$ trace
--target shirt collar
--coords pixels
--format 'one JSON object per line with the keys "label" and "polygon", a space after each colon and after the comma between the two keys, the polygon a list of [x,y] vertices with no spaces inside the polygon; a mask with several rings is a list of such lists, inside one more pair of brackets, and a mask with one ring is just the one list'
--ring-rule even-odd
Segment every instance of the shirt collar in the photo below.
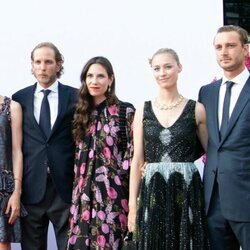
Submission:
{"label": "shirt collar", "polygon": [[[236,84],[244,85],[249,77],[249,72],[247,68],[245,66],[245,69],[238,75],[234,78],[229,81],[233,81]],[[228,79],[224,76],[223,76],[221,85],[225,85],[226,82],[230,80]]]}
{"label": "shirt collar", "polygon": [[[51,86],[46,89],[52,90],[50,91],[56,93],[58,92],[58,81],[56,80]],[[44,88],[45,87],[42,87],[37,81],[36,93],[40,93]]]}

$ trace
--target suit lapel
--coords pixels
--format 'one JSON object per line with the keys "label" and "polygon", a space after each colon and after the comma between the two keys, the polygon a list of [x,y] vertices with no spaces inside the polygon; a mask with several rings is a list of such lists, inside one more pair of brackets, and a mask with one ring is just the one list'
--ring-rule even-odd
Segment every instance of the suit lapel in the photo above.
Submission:
{"label": "suit lapel", "polygon": [[211,101],[211,107],[212,127],[212,131],[214,131],[212,134],[216,143],[219,143],[220,139],[219,132],[218,112],[218,105],[219,97],[219,93],[221,82],[221,80],[214,83],[211,83],[213,88],[212,96]]}
{"label": "suit lapel", "polygon": [[58,114],[55,122],[51,132],[50,137],[52,136],[58,127],[60,125],[63,118],[67,109],[67,108],[69,101],[69,96],[67,88],[63,88],[65,87],[60,83],[59,82],[58,89]]}
{"label": "suit lapel", "polygon": [[238,119],[241,113],[246,105],[250,99],[250,79],[249,77],[243,88],[239,96],[230,118],[228,128],[225,134],[224,138],[222,138],[221,143],[223,143],[223,142],[234,126]]}
{"label": "suit lapel", "polygon": [[[27,108],[27,113],[30,119],[30,121],[37,130],[40,131],[41,134],[44,138],[44,135],[40,128],[38,123],[35,118],[34,113],[34,95],[36,88],[37,84],[34,84],[31,88],[29,92],[28,91],[27,102],[26,110]],[[28,97],[32,96],[31,97],[31,98]]]}

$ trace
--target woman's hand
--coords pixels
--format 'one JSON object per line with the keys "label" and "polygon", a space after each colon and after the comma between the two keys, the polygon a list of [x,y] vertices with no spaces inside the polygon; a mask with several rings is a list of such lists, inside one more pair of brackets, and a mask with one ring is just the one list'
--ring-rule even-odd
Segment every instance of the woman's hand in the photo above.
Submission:
{"label": "woman's hand", "polygon": [[133,208],[129,208],[128,221],[128,231],[130,232],[134,232],[136,228],[136,210],[137,212],[136,206]]}
{"label": "woman's hand", "polygon": [[141,166],[140,170],[141,174],[141,179],[145,178],[144,177],[147,164],[147,162],[146,162]]}
{"label": "woman's hand", "polygon": [[14,191],[11,196],[8,202],[8,204],[5,213],[8,214],[10,213],[10,217],[8,221],[9,224],[14,224],[15,220],[20,216],[20,199],[21,193],[17,191]]}

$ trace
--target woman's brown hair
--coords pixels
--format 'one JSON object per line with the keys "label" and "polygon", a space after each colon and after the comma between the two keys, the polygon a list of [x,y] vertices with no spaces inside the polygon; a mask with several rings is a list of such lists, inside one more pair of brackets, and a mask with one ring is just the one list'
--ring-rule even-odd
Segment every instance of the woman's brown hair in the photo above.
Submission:
{"label": "woman's brown hair", "polygon": [[104,57],[98,56],[99,57],[94,57],[89,60],[85,65],[82,70],[80,77],[81,85],[78,96],[78,100],[74,117],[73,124],[73,136],[75,140],[80,140],[86,133],[89,128],[90,122],[90,117],[92,110],[93,112],[94,106],[93,97],[89,93],[88,89],[86,85],[86,76],[89,69],[92,64],[99,64],[104,67],[107,72],[109,78],[114,78],[109,91],[108,88],[105,94],[106,96],[107,105],[112,105],[117,103],[118,99],[115,93],[115,79],[112,65],[108,59]]}

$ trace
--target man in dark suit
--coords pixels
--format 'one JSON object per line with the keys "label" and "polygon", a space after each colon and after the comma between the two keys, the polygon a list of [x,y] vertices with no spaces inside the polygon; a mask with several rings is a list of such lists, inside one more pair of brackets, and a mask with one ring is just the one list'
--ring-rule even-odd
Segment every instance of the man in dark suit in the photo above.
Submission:
{"label": "man in dark suit", "polygon": [[206,110],[208,133],[209,138],[208,141],[207,156],[204,174],[205,201],[211,247],[213,250],[234,250],[242,248],[244,250],[250,249],[250,83],[249,72],[245,66],[245,59],[248,53],[248,35],[246,31],[240,27],[230,25],[219,28],[214,39],[214,45],[218,64],[223,70],[223,77],[214,83],[201,87],[199,95],[199,99],[204,105]]}
{"label": "man in dark suit", "polygon": [[47,249],[47,241],[48,225],[50,221],[54,228],[58,249],[63,250],[66,248],[69,211],[72,193],[74,154],[74,143],[72,137],[71,128],[77,92],[75,88],[61,84],[57,79],[60,77],[63,71],[63,57],[55,45],[47,42],[36,45],[31,54],[32,66],[32,72],[38,82],[33,85],[25,88],[17,92],[13,95],[13,99],[21,104],[23,111],[23,145],[24,167],[22,191],[22,200],[28,212],[28,216],[22,220],[22,250],[43,250]]}

